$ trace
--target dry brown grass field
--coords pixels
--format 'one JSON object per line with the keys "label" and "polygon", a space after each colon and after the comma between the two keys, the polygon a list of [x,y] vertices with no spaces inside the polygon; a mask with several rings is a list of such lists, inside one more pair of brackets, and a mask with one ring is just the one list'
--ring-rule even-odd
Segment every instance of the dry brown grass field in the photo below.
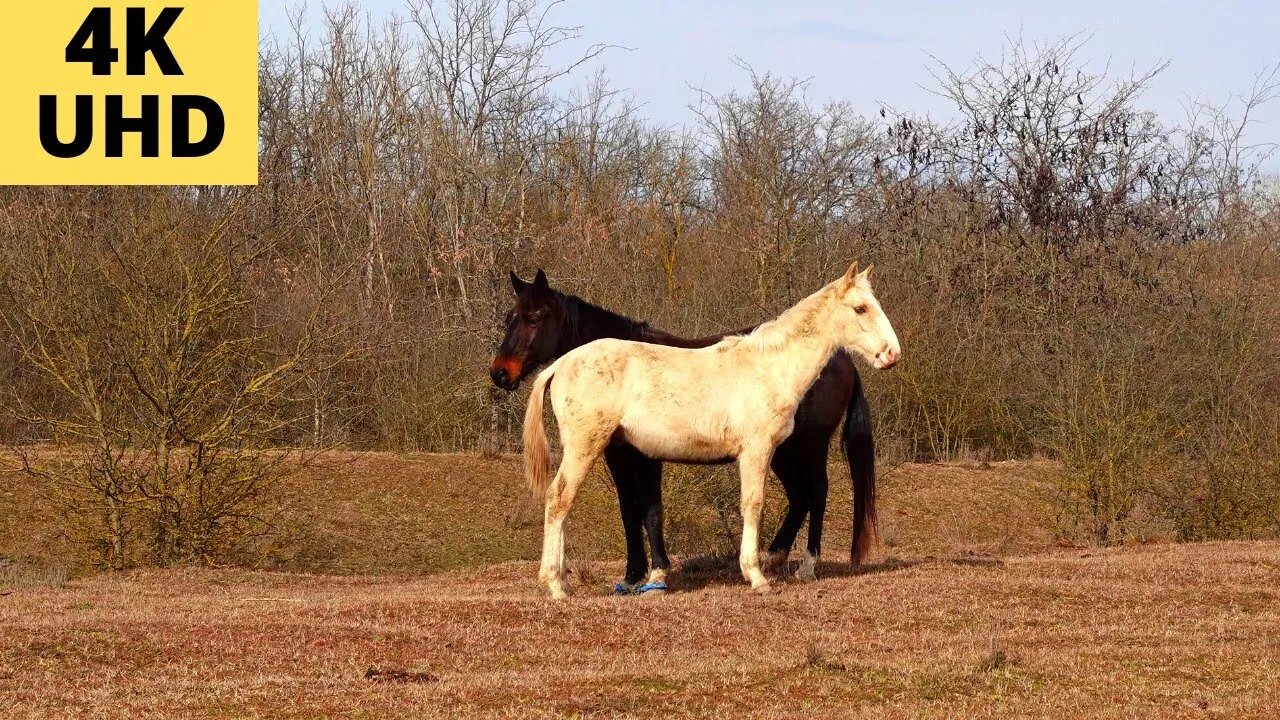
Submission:
{"label": "dry brown grass field", "polygon": [[[348,458],[298,482],[291,512],[309,518],[274,563],[289,572],[230,570],[153,570],[72,578],[11,576],[0,603],[0,717],[122,717],[814,717],[1275,717],[1280,697],[1280,543],[1153,544],[1103,550],[1059,545],[1046,487],[1057,466],[1048,462],[902,466],[884,474],[882,514],[885,545],[869,570],[851,576],[840,562],[828,562],[817,584],[786,583],[771,597],[751,594],[730,563],[685,556],[665,597],[614,598],[607,585],[621,571],[618,522],[606,482],[599,479],[573,519],[575,596],[566,603],[550,603],[534,585],[538,528],[527,520],[516,458],[366,455]],[[15,521],[13,490],[5,494],[5,554],[14,555]],[[837,482],[830,526],[843,530],[848,491]],[[840,548],[845,540],[834,531],[827,547]]]}

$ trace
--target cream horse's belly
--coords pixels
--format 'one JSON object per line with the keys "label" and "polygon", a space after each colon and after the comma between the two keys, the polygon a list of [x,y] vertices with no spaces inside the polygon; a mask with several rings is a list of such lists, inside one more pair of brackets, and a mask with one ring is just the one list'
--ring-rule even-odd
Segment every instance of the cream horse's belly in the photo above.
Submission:
{"label": "cream horse's belly", "polygon": [[651,457],[665,460],[689,462],[716,462],[736,457],[741,449],[740,445],[723,432],[710,427],[699,427],[700,423],[690,423],[686,420],[671,422],[654,422],[651,417],[647,419],[635,418],[630,423],[625,416],[619,426],[623,438],[643,453]]}

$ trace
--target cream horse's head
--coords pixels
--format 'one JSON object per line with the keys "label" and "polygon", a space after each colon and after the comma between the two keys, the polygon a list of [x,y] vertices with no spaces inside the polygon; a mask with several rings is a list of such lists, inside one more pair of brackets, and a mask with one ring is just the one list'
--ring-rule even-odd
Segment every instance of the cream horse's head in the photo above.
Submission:
{"label": "cream horse's head", "polygon": [[835,321],[840,343],[848,350],[861,354],[874,368],[885,369],[893,367],[901,357],[901,349],[894,329],[873,293],[869,280],[872,264],[859,272],[858,262],[854,262],[845,275],[833,284],[839,301]]}

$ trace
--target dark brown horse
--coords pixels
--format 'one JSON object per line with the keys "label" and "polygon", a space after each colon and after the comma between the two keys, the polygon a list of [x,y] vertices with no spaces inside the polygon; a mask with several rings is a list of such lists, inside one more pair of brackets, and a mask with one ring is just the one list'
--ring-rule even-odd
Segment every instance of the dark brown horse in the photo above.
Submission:
{"label": "dark brown horse", "polygon": [[[842,439],[850,469],[854,501],[851,563],[859,565],[872,545],[876,527],[874,453],[870,413],[853,360],[841,351],[831,360],[806,395],[797,412],[793,432],[777,449],[770,465],[783,484],[789,507],[768,551],[773,563],[786,558],[807,515],[809,528],[806,558],[796,575],[811,580],[820,554],[822,528],[828,489],[827,463],[830,439],[844,418]],[[747,333],[751,329],[690,340],[666,333],[551,288],[541,268],[532,283],[510,274],[517,302],[506,317],[507,331],[490,368],[492,382],[510,391],[538,367],[586,343],[607,337],[689,348],[710,346],[726,336]],[[670,564],[664,544],[661,491],[661,458],[649,458],[624,441],[615,439],[603,453],[618,493],[627,547],[627,570],[619,591],[665,587],[665,573]],[[649,569],[643,538],[647,532],[654,567],[646,584],[641,585]]]}

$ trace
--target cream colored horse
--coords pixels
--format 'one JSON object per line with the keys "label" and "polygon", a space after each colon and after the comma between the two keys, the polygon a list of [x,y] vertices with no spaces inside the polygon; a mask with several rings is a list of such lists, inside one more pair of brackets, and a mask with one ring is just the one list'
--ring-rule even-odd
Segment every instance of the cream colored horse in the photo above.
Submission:
{"label": "cream colored horse", "polygon": [[[739,464],[743,526],[739,564],[745,579],[757,590],[768,591],[769,583],[760,569],[757,548],[765,480],[775,448],[792,432],[797,406],[835,352],[842,348],[860,354],[877,369],[895,365],[901,353],[896,335],[868,284],[871,267],[860,273],[855,262],[846,274],[746,336],[729,337],[707,348],[685,349],[611,339],[597,340],[567,353],[540,373],[534,383],[524,422],[526,472],[533,491],[546,496],[543,549],[539,579],[547,585],[553,598],[565,598],[564,523],[582,480],[613,437],[618,435],[650,457],[673,461],[710,462],[736,458]],[[560,430],[564,456],[554,480],[550,482],[550,457],[543,416],[544,389],[552,377],[551,402]]]}

